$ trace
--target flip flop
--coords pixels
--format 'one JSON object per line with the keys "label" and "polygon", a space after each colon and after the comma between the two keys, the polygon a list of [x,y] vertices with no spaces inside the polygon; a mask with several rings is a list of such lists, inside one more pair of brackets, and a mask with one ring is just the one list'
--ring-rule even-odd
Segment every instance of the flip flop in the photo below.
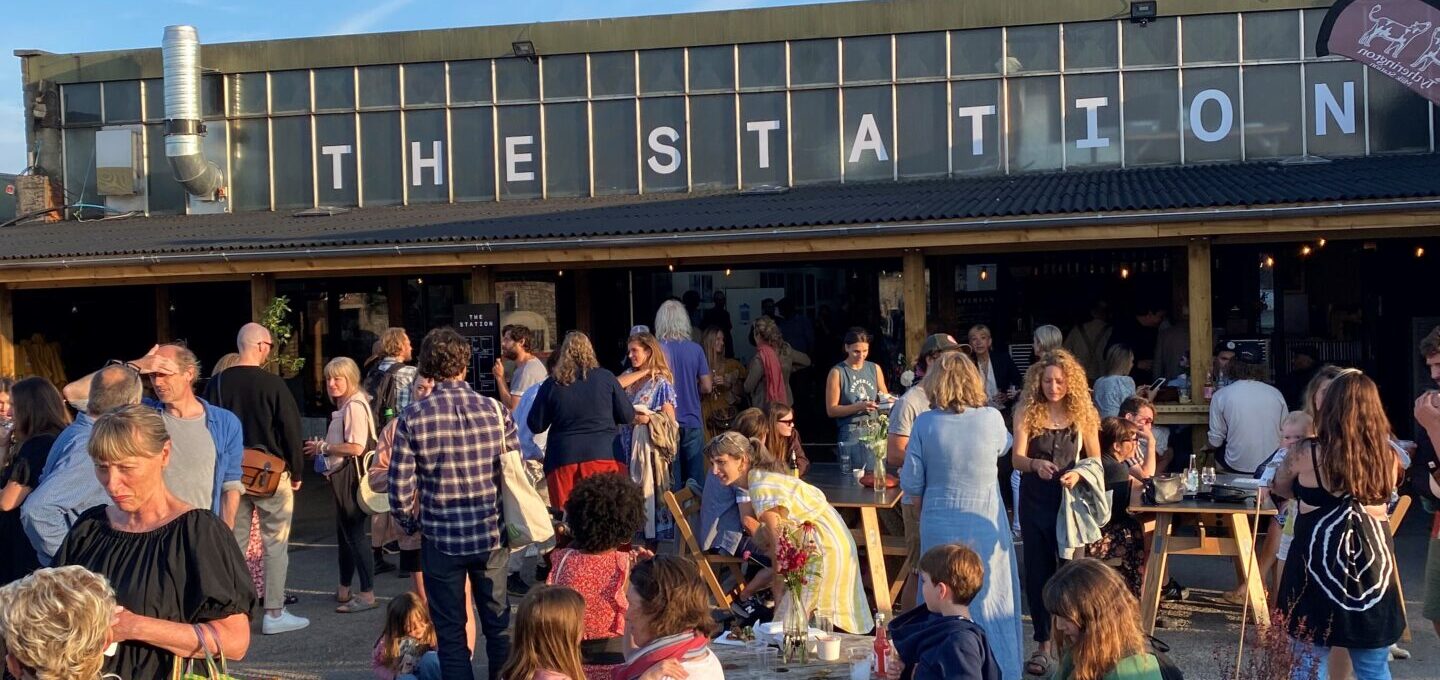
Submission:
{"label": "flip flop", "polygon": [[372,601],[367,603],[352,597],[351,600],[341,605],[335,609],[336,613],[347,614],[361,612],[377,608],[378,606],[378,601]]}

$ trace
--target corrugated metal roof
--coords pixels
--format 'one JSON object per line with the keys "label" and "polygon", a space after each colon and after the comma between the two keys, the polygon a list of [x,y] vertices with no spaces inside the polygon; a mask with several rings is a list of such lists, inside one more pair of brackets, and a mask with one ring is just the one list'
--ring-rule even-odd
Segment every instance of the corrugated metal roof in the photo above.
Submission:
{"label": "corrugated metal roof", "polygon": [[1153,211],[1440,197],[1440,154],[1360,158],[1304,164],[1247,163],[1046,173],[978,178],[804,186],[782,193],[753,195],[725,192],[514,201],[359,209],[327,217],[296,217],[288,212],[248,212],[219,215],[146,217],[52,224],[30,223],[0,230],[0,261],[215,252],[256,252],[302,248],[575,239],[593,237],[728,232],[743,238],[745,230],[1105,213],[1118,214]]}

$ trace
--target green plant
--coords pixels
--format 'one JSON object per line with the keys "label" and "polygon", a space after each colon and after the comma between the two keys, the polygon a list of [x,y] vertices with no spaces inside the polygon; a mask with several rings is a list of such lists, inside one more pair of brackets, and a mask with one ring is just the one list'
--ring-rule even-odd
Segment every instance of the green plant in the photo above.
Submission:
{"label": "green plant", "polygon": [[271,300],[264,311],[260,323],[270,331],[274,345],[270,360],[276,365],[280,375],[288,377],[296,374],[305,366],[305,359],[299,355],[298,348],[291,348],[290,344],[294,336],[294,332],[289,320],[291,310],[287,296],[277,296]]}

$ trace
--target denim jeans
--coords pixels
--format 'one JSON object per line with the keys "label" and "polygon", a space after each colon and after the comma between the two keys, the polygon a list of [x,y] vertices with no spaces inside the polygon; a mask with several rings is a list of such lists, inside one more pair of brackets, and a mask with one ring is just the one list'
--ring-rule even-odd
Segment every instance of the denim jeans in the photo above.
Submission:
{"label": "denim jeans", "polygon": [[679,441],[676,464],[674,468],[674,490],[678,491],[684,488],[689,480],[694,480],[703,486],[706,476],[707,466],[704,458],[703,451],[705,445],[703,428],[691,428],[681,427],[679,431]]}
{"label": "denim jeans", "polygon": [[[1314,677],[1323,680],[1328,677],[1328,659],[1331,648],[1318,646],[1292,639],[1292,648],[1295,652],[1295,665],[1291,676],[1292,680],[1309,680]],[[1371,649],[1348,649],[1356,680],[1390,680],[1392,676],[1389,667],[1389,647]]]}
{"label": "denim jeans", "polygon": [[414,674],[408,674],[397,676],[396,680],[442,680],[442,676],[440,670],[440,665],[437,652],[433,651],[429,651],[423,655],[416,666]]}
{"label": "denim jeans", "polygon": [[485,638],[488,678],[495,680],[508,657],[510,649],[510,614],[506,585],[509,550],[501,546],[487,553],[459,556],[444,554],[428,539],[422,542],[422,556],[429,611],[437,638],[441,676],[447,680],[473,680],[471,652],[466,643],[465,626],[466,618],[465,583],[468,578],[472,587],[475,606],[479,614],[480,632]]}

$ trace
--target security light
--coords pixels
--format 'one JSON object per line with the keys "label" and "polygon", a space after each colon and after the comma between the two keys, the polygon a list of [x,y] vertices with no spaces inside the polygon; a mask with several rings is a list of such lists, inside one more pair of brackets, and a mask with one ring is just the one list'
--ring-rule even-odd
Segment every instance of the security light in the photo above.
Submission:
{"label": "security light", "polygon": [[1145,0],[1130,3],[1130,20],[1134,23],[1138,23],[1142,26],[1146,26],[1151,21],[1157,17],[1157,2],[1153,0]]}
{"label": "security light", "polygon": [[512,49],[514,56],[524,58],[528,60],[534,60],[537,56],[533,41],[525,40],[512,42]]}

